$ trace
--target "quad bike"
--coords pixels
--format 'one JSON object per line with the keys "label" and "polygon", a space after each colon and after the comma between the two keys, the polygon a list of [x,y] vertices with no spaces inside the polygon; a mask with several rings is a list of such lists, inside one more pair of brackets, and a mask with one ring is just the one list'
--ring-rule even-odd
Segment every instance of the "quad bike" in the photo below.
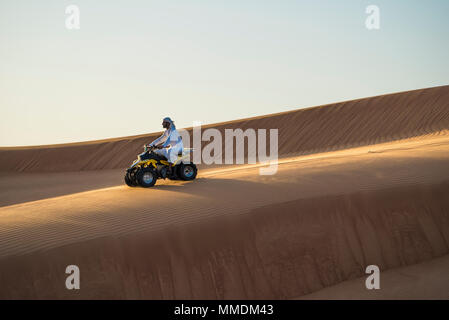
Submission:
{"label": "quad bike", "polygon": [[171,165],[164,156],[160,156],[152,151],[157,148],[153,146],[149,147],[145,145],[144,148],[144,152],[138,155],[138,157],[126,171],[124,179],[126,184],[131,187],[140,186],[145,188],[154,186],[158,178],[176,180],[180,179],[187,181],[195,179],[197,174],[197,166],[189,161],[191,149],[186,148],[178,154],[177,160]]}

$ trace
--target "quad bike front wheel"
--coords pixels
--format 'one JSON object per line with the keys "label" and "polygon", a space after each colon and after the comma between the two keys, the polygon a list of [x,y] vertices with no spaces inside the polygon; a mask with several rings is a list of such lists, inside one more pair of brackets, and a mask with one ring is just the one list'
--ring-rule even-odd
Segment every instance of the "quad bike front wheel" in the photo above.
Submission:
{"label": "quad bike front wheel", "polygon": [[137,182],[135,180],[133,176],[130,172],[127,172],[125,175],[124,179],[126,184],[131,187],[133,187],[137,186]]}
{"label": "quad bike front wheel", "polygon": [[139,170],[136,175],[136,179],[139,185],[146,188],[149,187],[153,187],[156,182],[157,178],[157,174],[156,173],[153,169],[149,168],[145,168]]}
{"label": "quad bike front wheel", "polygon": [[191,163],[187,164],[181,164],[178,169],[178,174],[179,178],[185,181],[188,181],[193,180],[196,178],[197,174],[197,168],[195,164]]}

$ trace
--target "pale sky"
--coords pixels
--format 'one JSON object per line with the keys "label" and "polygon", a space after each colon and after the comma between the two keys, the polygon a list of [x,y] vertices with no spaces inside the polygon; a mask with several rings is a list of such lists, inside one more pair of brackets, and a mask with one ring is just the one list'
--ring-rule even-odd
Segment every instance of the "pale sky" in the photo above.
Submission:
{"label": "pale sky", "polygon": [[[33,145],[73,142],[132,135],[161,131],[161,118],[171,116],[179,127],[190,127],[195,120],[205,124],[284,111],[382,94],[449,84],[449,1],[443,0],[301,1],[213,1],[209,1],[57,0],[0,0],[0,146]],[[368,30],[365,26],[365,8],[372,3],[380,8],[380,30]],[[72,4],[80,8],[80,30],[67,30],[65,7]]]}

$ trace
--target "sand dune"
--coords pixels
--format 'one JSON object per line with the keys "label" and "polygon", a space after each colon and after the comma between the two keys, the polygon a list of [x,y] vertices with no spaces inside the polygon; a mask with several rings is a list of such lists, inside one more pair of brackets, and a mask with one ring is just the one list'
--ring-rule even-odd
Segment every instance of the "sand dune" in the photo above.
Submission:
{"label": "sand dune", "polygon": [[[329,151],[408,138],[437,132],[449,128],[449,85],[435,88],[418,90],[344,102],[334,104],[271,115],[206,126],[216,128],[223,133],[225,128],[232,129],[239,128],[270,129],[279,128],[279,156],[288,156]],[[159,133],[145,135],[81,143],[34,147],[0,148],[0,171],[29,172],[56,172],[123,168],[129,165],[142,148],[143,144],[152,141]]]}
{"label": "sand dune", "polygon": [[299,299],[308,299],[308,300],[321,299],[399,299],[398,298],[410,300],[418,299],[445,300],[449,299],[449,278],[446,271],[449,270],[449,254],[445,256],[428,261],[406,267],[390,269],[382,272],[381,283],[381,290],[366,290],[365,284],[366,276],[352,280],[346,281],[334,286],[328,287],[311,294],[303,296]]}
{"label": "sand dune", "polygon": [[[441,172],[449,172],[449,136],[440,136],[401,148],[401,143],[386,145],[371,152],[352,150],[309,159],[296,158],[280,165],[278,174],[270,177],[258,176],[256,167],[226,171],[215,170],[191,183],[168,183],[151,190],[133,189],[120,186],[34,201],[0,208],[0,271],[2,286],[0,297],[7,298],[25,297],[150,298],[293,298],[363,275],[364,266],[377,263],[384,270],[425,261],[448,253],[449,241],[449,180]],[[77,264],[83,271],[83,290],[74,295],[63,287],[64,265]],[[167,199],[176,199],[167,206]]]}
{"label": "sand dune", "polygon": [[[431,263],[449,252],[449,87],[440,87],[360,100],[223,124],[215,127],[259,127],[280,126],[280,151],[283,156],[276,176],[259,176],[258,167],[250,165],[202,169],[197,180],[192,182],[166,181],[151,189],[129,188],[121,184],[122,170],[133,157],[148,136],[62,146],[1,149],[0,167],[3,172],[0,187],[0,298],[225,298],[295,298],[310,294],[307,298],[370,298],[360,285],[366,265],[377,264],[386,273],[383,284],[393,289],[377,297],[396,298],[407,297],[407,290],[395,290],[402,268],[425,262],[431,264],[412,269],[415,274],[432,270],[437,276],[419,281],[413,289],[424,297],[448,298],[441,293],[448,281],[438,281],[448,263]],[[65,290],[65,266],[77,264],[81,271],[81,291]],[[61,157],[74,160],[71,168],[60,162]],[[110,163],[101,151],[115,157]],[[75,168],[82,172],[57,172]],[[12,163],[25,155],[27,159],[16,164]],[[284,135],[295,138],[287,140]]]}

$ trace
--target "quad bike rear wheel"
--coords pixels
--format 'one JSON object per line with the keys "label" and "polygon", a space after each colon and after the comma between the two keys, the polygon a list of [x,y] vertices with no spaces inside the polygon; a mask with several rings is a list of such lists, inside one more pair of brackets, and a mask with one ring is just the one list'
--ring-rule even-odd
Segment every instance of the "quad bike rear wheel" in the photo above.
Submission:
{"label": "quad bike rear wheel", "polygon": [[197,169],[196,165],[192,163],[187,163],[189,164],[181,164],[178,169],[178,175],[180,179],[186,181],[190,181],[195,179],[197,175]]}
{"label": "quad bike rear wheel", "polygon": [[139,185],[146,188],[154,186],[157,180],[157,173],[151,168],[143,168],[145,169],[140,169],[136,174],[136,179]]}

